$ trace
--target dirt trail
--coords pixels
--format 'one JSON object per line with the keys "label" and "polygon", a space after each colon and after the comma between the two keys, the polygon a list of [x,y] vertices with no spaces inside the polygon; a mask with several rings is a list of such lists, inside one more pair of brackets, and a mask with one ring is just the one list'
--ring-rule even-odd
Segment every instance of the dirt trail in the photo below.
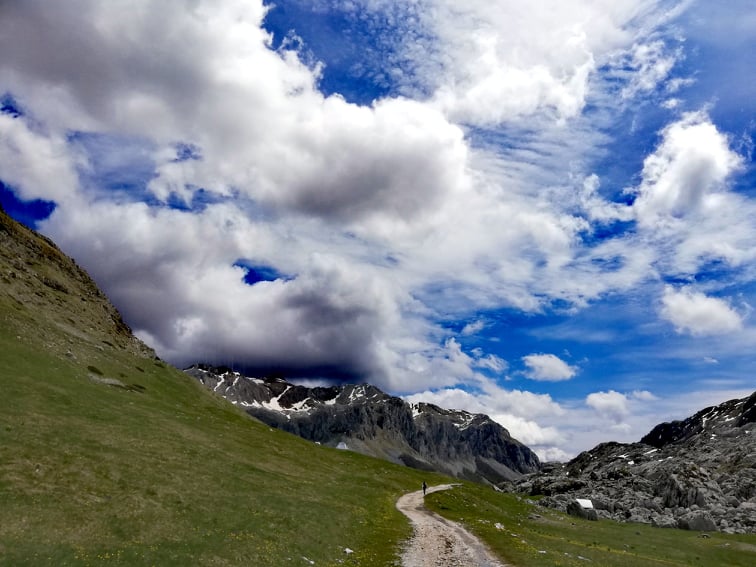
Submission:
{"label": "dirt trail", "polygon": [[[441,517],[425,508],[423,501],[423,494],[422,490],[410,493],[399,498],[396,507],[411,520],[414,530],[414,534],[402,556],[402,567],[437,567],[444,566],[467,567],[511,567],[496,559],[480,540],[456,523]],[[448,484],[428,488],[428,493],[451,488],[455,485]]]}

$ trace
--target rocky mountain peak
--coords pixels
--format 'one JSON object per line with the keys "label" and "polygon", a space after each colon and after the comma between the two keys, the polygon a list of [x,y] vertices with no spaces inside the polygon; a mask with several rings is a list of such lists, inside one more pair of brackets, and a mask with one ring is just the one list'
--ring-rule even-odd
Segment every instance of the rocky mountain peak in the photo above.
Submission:
{"label": "rocky mountain peak", "polygon": [[640,442],[659,448],[674,443],[680,443],[704,433],[711,435],[724,434],[731,430],[756,421],[756,392],[748,398],[739,400],[731,400],[716,406],[709,407],[682,421],[674,421],[660,424],[653,428],[647,435],[642,438]]}
{"label": "rocky mountain peak", "polygon": [[280,428],[323,445],[345,448],[424,470],[435,470],[457,477],[494,483],[514,479],[539,469],[541,463],[532,451],[510,436],[508,431],[485,415],[446,409],[427,403],[410,404],[369,384],[353,384],[311,388],[290,383],[282,379],[248,377],[227,368],[216,368],[206,365],[196,365],[184,370],[206,386],[270,426]]}

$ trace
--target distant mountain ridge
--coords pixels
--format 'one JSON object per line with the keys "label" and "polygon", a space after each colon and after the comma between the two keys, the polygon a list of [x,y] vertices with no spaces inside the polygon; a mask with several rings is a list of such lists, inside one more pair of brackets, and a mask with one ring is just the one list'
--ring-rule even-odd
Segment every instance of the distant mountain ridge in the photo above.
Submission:
{"label": "distant mountain ridge", "polygon": [[516,479],[540,469],[540,463],[534,452],[511,436],[508,431],[485,415],[444,409],[431,404],[409,404],[400,398],[391,396],[368,384],[309,388],[276,378],[249,378],[227,368],[217,368],[200,364],[184,370],[206,386],[246,410],[248,414],[272,426],[324,445],[345,448],[423,470],[433,470],[460,478],[493,483]]}
{"label": "distant mountain ridge", "polygon": [[702,410],[687,419],[659,424],[637,443],[603,443],[581,454],[566,464],[546,464],[542,473],[530,476],[515,485],[514,489],[534,495],[545,495],[542,504],[565,511],[576,498],[591,500],[598,516],[623,521],[650,523],[658,526],[732,533],[756,533],[756,391],[750,397],[732,400]]}
{"label": "distant mountain ridge", "polygon": [[681,443],[708,431],[713,435],[725,428],[739,428],[750,423],[756,422],[756,393],[749,398],[738,400],[731,400],[716,406],[707,407],[685,420],[663,423],[656,426],[640,440],[640,442],[659,448],[675,443]]}

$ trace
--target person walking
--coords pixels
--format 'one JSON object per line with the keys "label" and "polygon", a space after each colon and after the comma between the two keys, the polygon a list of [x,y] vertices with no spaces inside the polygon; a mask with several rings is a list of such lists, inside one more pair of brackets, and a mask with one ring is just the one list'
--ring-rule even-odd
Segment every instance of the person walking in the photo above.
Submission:
{"label": "person walking", "polygon": [[427,485],[425,481],[423,481],[422,484],[423,496],[425,496],[426,495]]}

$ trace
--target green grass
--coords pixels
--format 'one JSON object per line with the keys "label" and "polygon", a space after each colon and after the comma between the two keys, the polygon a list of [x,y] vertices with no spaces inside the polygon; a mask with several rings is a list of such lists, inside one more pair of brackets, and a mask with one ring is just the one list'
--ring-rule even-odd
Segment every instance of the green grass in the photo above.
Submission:
{"label": "green grass", "polygon": [[698,532],[657,528],[648,525],[619,523],[605,520],[594,522],[574,518],[536,505],[534,501],[511,494],[497,493],[490,488],[478,485],[465,484],[450,491],[432,493],[426,499],[426,506],[446,517],[461,522],[487,543],[496,554],[520,567],[584,566],[595,565],[618,567],[641,566],[675,567],[690,566],[732,567],[756,565],[756,535],[732,536],[711,532],[708,538],[702,538]]}
{"label": "green grass", "polygon": [[[36,332],[33,321],[17,314],[3,319],[0,337],[0,563],[6,565],[92,565],[109,564],[170,565],[305,565],[305,557],[319,565],[391,565],[397,560],[400,543],[411,534],[411,528],[395,508],[396,497],[419,486],[424,477],[430,482],[447,480],[349,452],[321,447],[256,422],[179,371],[162,363],[55,333],[49,329]],[[77,359],[48,353],[39,346],[41,336],[54,342],[67,341]]]}

